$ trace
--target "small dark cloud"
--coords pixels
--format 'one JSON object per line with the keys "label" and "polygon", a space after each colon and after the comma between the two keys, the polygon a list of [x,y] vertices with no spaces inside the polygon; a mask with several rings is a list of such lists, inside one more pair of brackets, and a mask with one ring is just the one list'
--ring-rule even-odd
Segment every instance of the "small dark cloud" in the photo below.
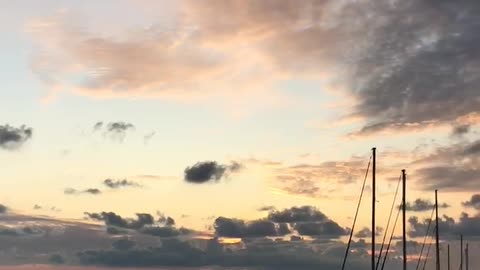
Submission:
{"label": "small dark cloud", "polygon": [[6,213],[8,209],[5,205],[1,204],[0,205],[0,214],[2,214]]}
{"label": "small dark cloud", "polygon": [[129,130],[134,128],[134,125],[130,123],[122,122],[110,122],[109,124],[108,122],[107,128],[106,126],[108,132],[119,133],[123,133]]}
{"label": "small dark cloud", "polygon": [[112,189],[116,189],[124,187],[141,187],[141,185],[133,181],[126,180],[126,179],[121,180],[117,180],[107,179],[103,181],[103,183],[104,185]]}
{"label": "small dark cloud", "polygon": [[95,131],[100,130],[103,126],[103,122],[100,121],[100,122],[95,123],[93,127],[94,132]]}
{"label": "small dark cloud", "polygon": [[257,209],[257,210],[261,212],[265,212],[265,211],[269,212],[274,211],[277,209],[273,206],[264,206]]}
{"label": "small dark cloud", "polygon": [[27,141],[31,138],[33,133],[33,129],[29,127],[23,125],[18,128],[7,125],[0,125],[0,148],[7,150],[15,150],[19,148]]}
{"label": "small dark cloud", "polygon": [[105,123],[100,121],[94,124],[93,129],[95,131],[99,131],[103,130],[104,131],[104,135],[108,135],[111,139],[116,140],[121,142],[125,139],[126,135],[129,130],[133,130],[135,127],[133,124],[125,122],[120,121],[118,122],[113,122]]}
{"label": "small dark cloud", "polygon": [[[434,207],[436,205],[430,201],[425,199],[419,198],[412,203],[413,202],[407,202],[406,205],[406,211],[421,212],[427,211],[431,211]],[[445,203],[443,203],[438,205],[439,208],[447,208],[451,206]]]}
{"label": "small dark cloud", "polygon": [[471,197],[468,201],[462,202],[462,204],[464,207],[473,208],[479,210],[480,210],[480,194],[475,194],[471,196]]}
{"label": "small dark cloud", "polygon": [[84,194],[99,195],[103,192],[102,191],[96,188],[90,188],[83,190],[78,190],[71,188],[67,188],[64,190],[64,194],[69,195],[77,195]]}
{"label": "small dark cloud", "polygon": [[211,181],[218,181],[222,178],[227,176],[231,173],[236,172],[242,169],[242,165],[237,162],[233,162],[229,165],[220,164],[215,161],[206,161],[202,162],[199,162],[192,166],[185,169],[184,174],[184,178],[186,182],[193,183],[205,183]]}
{"label": "small dark cloud", "polygon": [[37,204],[35,204],[33,208],[34,210],[38,210],[42,209],[42,206],[41,206]]}
{"label": "small dark cloud", "polygon": [[451,135],[455,137],[460,137],[470,132],[471,126],[472,125],[467,124],[466,125],[462,125],[454,126],[452,130],[452,134]]}

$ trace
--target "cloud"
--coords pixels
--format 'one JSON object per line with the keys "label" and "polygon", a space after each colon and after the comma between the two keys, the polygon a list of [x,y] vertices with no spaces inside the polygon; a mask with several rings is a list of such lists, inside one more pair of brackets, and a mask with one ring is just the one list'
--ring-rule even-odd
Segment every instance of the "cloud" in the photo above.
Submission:
{"label": "cloud", "polygon": [[276,210],[277,209],[273,206],[264,206],[257,209],[257,210],[261,212],[265,212],[266,211],[268,212]]}
{"label": "cloud", "polygon": [[113,212],[109,212],[93,213],[85,212],[85,215],[89,218],[93,220],[100,221],[104,221],[106,226],[113,226],[121,228],[132,229],[140,229],[147,225],[152,225],[156,223],[153,216],[147,213],[137,213],[135,219],[124,218],[117,214]]}
{"label": "cloud", "polygon": [[184,180],[190,183],[194,183],[199,184],[208,182],[213,181],[218,181],[232,173],[239,171],[242,167],[242,165],[236,162],[233,162],[229,165],[218,164],[216,161],[205,161],[203,162],[198,162],[191,167],[187,167],[184,171]]}
{"label": "cloud", "polygon": [[[358,157],[354,156],[345,160],[335,160],[316,163],[306,163],[287,166],[277,166],[273,169],[274,181],[273,183],[275,187],[289,195],[298,195],[315,198],[324,197],[328,197],[334,192],[338,184],[347,185],[355,184],[364,177],[368,161],[368,157]],[[386,167],[377,173],[383,173]]]}
{"label": "cloud", "polygon": [[480,175],[480,148],[480,140],[475,140],[477,141],[457,143],[444,147],[438,147],[429,154],[419,159],[413,161],[411,164],[415,169],[415,174],[419,177],[417,183],[422,190],[430,190],[439,189],[443,191],[465,191],[480,190],[478,179]]}
{"label": "cloud", "polygon": [[[458,237],[458,235],[462,234],[467,237],[476,237],[480,236],[480,216],[478,215],[471,216],[466,213],[462,213],[457,221],[453,218],[445,215],[439,219],[439,230],[442,236],[443,237],[452,239]],[[419,217],[414,216],[409,218],[410,230],[408,233],[410,237],[421,237],[425,235],[426,230],[428,226],[429,219],[424,219],[421,223],[418,218]]]}
{"label": "cloud", "polygon": [[285,235],[291,232],[283,227],[281,231],[274,222],[267,220],[258,220],[247,222],[238,219],[234,219],[222,217],[218,217],[214,222],[214,227],[216,235],[222,237],[240,238],[259,237],[274,236],[278,236]]}
{"label": "cloud", "polygon": [[470,124],[467,124],[463,125],[458,125],[453,127],[452,132],[452,136],[460,137],[470,132],[471,128],[471,126]]}
{"label": "cloud", "polygon": [[118,189],[124,187],[141,187],[141,185],[135,182],[126,180],[126,179],[121,180],[117,180],[107,179],[103,181],[103,184],[109,188],[114,189]]}
{"label": "cloud", "polygon": [[286,223],[309,222],[322,222],[328,220],[328,217],[320,211],[314,207],[310,206],[303,206],[299,207],[294,207],[286,209],[279,211],[273,211],[268,214],[268,219],[278,223]]}
{"label": "cloud", "polygon": [[8,209],[5,205],[1,204],[0,205],[0,214],[2,214],[6,213]]}
{"label": "cloud", "polygon": [[[358,238],[366,238],[371,237],[372,233],[371,231],[368,227],[364,227],[356,233],[355,234],[354,236]],[[376,227],[376,236],[380,236],[383,230],[384,229],[380,227]]]}
{"label": "cloud", "polygon": [[110,122],[108,123],[98,122],[94,124],[93,129],[95,131],[99,131],[103,130],[105,135],[109,137],[114,140],[116,140],[122,143],[126,136],[128,131],[132,130],[136,127],[133,124],[125,122],[120,121],[118,122]]}
{"label": "cloud", "polygon": [[99,195],[103,192],[102,191],[96,188],[90,188],[83,190],[78,190],[71,188],[67,188],[64,190],[64,194],[69,195],[89,194],[94,195]]}
{"label": "cloud", "polygon": [[[417,198],[413,203],[409,202],[406,203],[406,211],[421,212],[428,211],[432,211],[435,205],[430,201],[425,199]],[[437,206],[440,208],[447,208],[451,206],[445,203],[444,203]]]}
{"label": "cloud", "polygon": [[18,149],[27,141],[31,138],[33,133],[33,129],[29,127],[23,125],[17,128],[7,125],[0,125],[0,148],[7,150],[14,150]]}
{"label": "cloud", "polygon": [[475,194],[471,196],[470,200],[461,203],[465,207],[473,208],[479,210],[480,210],[480,194]]}

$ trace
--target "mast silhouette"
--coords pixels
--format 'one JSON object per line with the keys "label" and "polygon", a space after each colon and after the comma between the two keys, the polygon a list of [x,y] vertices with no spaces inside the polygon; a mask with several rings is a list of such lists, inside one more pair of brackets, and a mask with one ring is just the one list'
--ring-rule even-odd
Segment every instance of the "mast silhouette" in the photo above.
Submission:
{"label": "mast silhouette", "polygon": [[461,233],[460,238],[460,252],[461,250],[460,259],[460,270],[463,270],[463,236]]}
{"label": "mast silhouette", "polygon": [[447,244],[447,270],[450,270],[450,244]]}
{"label": "mast silhouette", "polygon": [[439,243],[439,227],[438,208],[438,191],[436,188],[435,193],[435,205],[436,223],[435,235],[436,241],[436,270],[440,270],[440,255],[439,250],[440,252]]}
{"label": "mast silhouette", "polygon": [[466,266],[466,270],[469,270],[469,246],[467,241],[465,251]]}
{"label": "mast silhouette", "polygon": [[371,248],[371,270],[375,270],[375,235],[376,231],[375,226],[375,214],[376,194],[376,178],[375,180],[376,174],[376,147],[372,148],[372,156],[373,160],[372,167],[372,234],[371,239],[372,237],[371,243],[372,241]]}
{"label": "mast silhouette", "polygon": [[403,270],[407,270],[407,257],[406,236],[406,172],[404,168],[402,171],[402,220],[403,220],[402,224],[402,228],[403,248]]}

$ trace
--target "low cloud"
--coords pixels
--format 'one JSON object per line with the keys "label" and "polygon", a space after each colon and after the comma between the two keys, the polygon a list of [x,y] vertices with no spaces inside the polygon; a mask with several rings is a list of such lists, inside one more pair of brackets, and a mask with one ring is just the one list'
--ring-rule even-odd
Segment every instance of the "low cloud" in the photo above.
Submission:
{"label": "low cloud", "polygon": [[[421,212],[428,211],[432,211],[433,207],[434,209],[435,204],[428,200],[419,198],[412,203],[413,202],[407,202],[406,205],[406,211]],[[451,206],[445,203],[444,203],[437,206],[440,208],[447,208]]]}
{"label": "low cloud", "polygon": [[2,214],[6,213],[8,209],[5,205],[1,204],[0,205],[0,214]]}
{"label": "low cloud", "polygon": [[[445,215],[439,219],[439,230],[442,236],[443,237],[453,239],[451,238],[456,238],[461,234],[467,237],[480,237],[480,215],[478,214],[471,216],[466,213],[462,213],[457,221],[453,218]],[[428,227],[429,219],[425,219],[420,222],[418,217],[414,216],[409,218],[410,229],[409,234],[410,237],[423,237]]]}
{"label": "low cloud", "polygon": [[18,149],[27,141],[31,138],[33,133],[33,129],[29,127],[23,125],[17,128],[9,125],[0,125],[0,149],[10,150],[14,150]]}
{"label": "low cloud", "polygon": [[242,165],[236,162],[232,162],[230,165],[226,165],[220,164],[215,161],[206,161],[202,162],[198,162],[191,167],[187,167],[184,171],[184,179],[186,182],[199,184],[209,182],[217,182],[221,179],[228,176],[229,174],[234,173],[242,169]]}
{"label": "low cloud", "polygon": [[132,229],[138,229],[142,228],[147,225],[154,225],[155,221],[153,216],[147,213],[137,213],[135,218],[124,218],[117,214],[113,212],[109,212],[93,213],[85,212],[85,215],[92,220],[101,221],[105,222],[105,225],[109,226],[113,226],[121,228]]}
{"label": "low cloud", "polygon": [[470,200],[463,202],[462,203],[463,206],[469,208],[473,208],[479,210],[480,210],[480,194],[475,194],[471,196]]}
{"label": "low cloud", "polygon": [[141,185],[133,181],[130,181],[126,179],[121,180],[117,180],[107,179],[103,181],[103,184],[107,187],[113,189],[117,189],[127,187],[141,187]]}

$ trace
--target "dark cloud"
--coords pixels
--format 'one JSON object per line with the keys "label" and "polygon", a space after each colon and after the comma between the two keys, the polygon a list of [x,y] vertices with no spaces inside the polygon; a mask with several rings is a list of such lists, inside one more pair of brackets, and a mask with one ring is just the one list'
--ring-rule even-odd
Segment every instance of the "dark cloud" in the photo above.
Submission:
{"label": "dark cloud", "polygon": [[133,124],[125,122],[120,121],[118,122],[112,122],[106,123],[102,122],[98,122],[94,124],[93,129],[95,131],[99,131],[103,130],[105,135],[109,136],[112,139],[121,142],[125,139],[127,132],[134,129],[135,127]]}
{"label": "dark cloud", "polygon": [[471,191],[480,190],[480,139],[472,142],[466,142],[458,143],[445,147],[438,147],[429,155],[411,163],[417,168],[415,173],[419,178],[418,185],[425,190],[431,190],[438,189],[444,191]]}
{"label": "dark cloud", "polygon": [[37,204],[35,204],[33,208],[34,210],[38,210],[42,209],[42,206],[41,206]]}
{"label": "dark cloud", "polygon": [[297,232],[301,235],[320,237],[331,238],[335,238],[348,234],[347,230],[343,228],[337,223],[331,220],[327,220],[322,222],[309,222],[295,223],[294,227]]}
{"label": "dark cloud", "polygon": [[205,161],[203,162],[198,162],[194,165],[185,169],[184,174],[184,178],[186,182],[193,183],[205,183],[211,181],[218,181],[222,178],[228,176],[228,174],[239,171],[242,167],[242,165],[236,162],[232,162],[230,165],[226,165],[220,164],[215,161]]}
{"label": "dark cloud", "polygon": [[303,206],[299,207],[293,207],[289,209],[285,209],[281,211],[273,211],[268,214],[268,219],[274,222],[281,223],[285,223],[308,222],[312,221],[316,222],[320,222],[328,220],[327,216],[320,211],[314,207],[310,206]]}
{"label": "dark cloud", "polygon": [[[462,234],[467,237],[480,237],[480,215],[471,216],[466,213],[462,213],[460,217],[456,222],[454,218],[445,215],[439,219],[439,230],[442,236],[446,238],[455,238]],[[421,223],[418,218],[419,217],[414,216],[409,218],[410,229],[409,234],[410,237],[421,237],[425,235],[426,230],[428,226],[429,219],[424,219]]]}
{"label": "dark cloud", "polygon": [[467,124],[463,125],[454,126],[452,130],[452,136],[456,136],[458,137],[462,136],[466,134],[470,131],[471,127],[471,125]]}
{"label": "dark cloud", "polygon": [[112,247],[117,250],[125,251],[130,250],[134,248],[136,244],[135,241],[131,240],[127,238],[123,238],[116,240],[112,243]]}
{"label": "dark cloud", "polygon": [[100,122],[95,123],[93,127],[94,131],[96,131],[102,129],[103,125],[103,122],[100,121]]}
{"label": "dark cloud", "polygon": [[108,226],[113,226],[121,228],[132,229],[140,229],[147,225],[154,225],[155,221],[153,216],[147,213],[137,213],[135,219],[129,218],[124,218],[117,214],[113,212],[109,212],[93,213],[85,212],[85,215],[89,218],[93,220],[99,221],[103,221]]}
{"label": "dark cloud", "polygon": [[64,190],[64,194],[69,195],[89,194],[94,195],[99,195],[103,192],[102,191],[96,188],[90,188],[83,190],[78,190],[71,188],[67,188]]}
{"label": "dark cloud", "polygon": [[268,211],[268,212],[276,210],[277,209],[273,206],[264,206],[257,209],[257,210],[261,212],[263,212]]}
{"label": "dark cloud", "polygon": [[174,227],[170,226],[150,226],[141,229],[140,232],[144,234],[150,235],[162,238],[169,238],[176,237],[182,235],[188,235],[193,233],[193,231],[189,229],[185,228],[180,228],[178,229]]}
{"label": "dark cloud", "polygon": [[8,209],[5,205],[1,204],[0,205],[0,214],[2,214],[6,213]]}
{"label": "dark cloud", "polygon": [[0,125],[0,148],[7,150],[14,150],[20,148],[25,142],[31,138],[33,133],[33,129],[29,127],[23,125],[18,128],[7,125]]}
{"label": "dark cloud", "polygon": [[111,122],[107,125],[106,129],[108,132],[115,133],[123,133],[129,130],[134,128],[134,125],[130,123],[122,122]]}
{"label": "dark cloud", "polygon": [[121,180],[117,180],[107,179],[103,181],[103,183],[104,185],[112,189],[116,189],[124,187],[141,187],[141,185],[133,181],[126,180],[126,179]]}
{"label": "dark cloud", "polygon": [[161,224],[165,226],[173,226],[175,225],[175,221],[172,217],[164,215],[163,213],[157,212],[158,217],[159,215],[158,222]]}
{"label": "dark cloud", "polygon": [[[378,131],[391,127],[422,125],[434,122],[441,123],[448,123],[472,113],[478,113],[480,106],[479,93],[477,85],[480,81],[480,54],[477,49],[480,39],[476,34],[480,29],[476,15],[480,10],[480,2],[472,0],[463,0],[454,4],[447,1],[409,1],[399,1],[394,5],[383,3],[364,14],[369,14],[370,18],[356,14],[355,18],[363,21],[370,27],[364,34],[369,39],[367,45],[356,61],[353,84],[355,92],[359,100],[355,113],[368,118],[368,126],[377,126]],[[381,21],[376,18],[383,15],[387,17]]]}
{"label": "dark cloud", "polygon": [[[356,233],[355,234],[354,236],[358,238],[366,238],[371,237],[372,232],[371,231],[369,228],[365,227],[364,227]],[[376,235],[379,236],[380,236],[383,231],[383,228],[379,227],[376,227]]]}
{"label": "dark cloud", "polygon": [[275,236],[279,236],[281,232],[277,228],[275,223],[271,221],[267,220],[257,220],[249,222],[246,222],[242,220],[222,217],[218,217],[214,222],[214,226],[215,232],[217,236],[239,238],[258,237]]}
{"label": "dark cloud", "polygon": [[475,208],[474,209],[480,210],[480,194],[475,194],[471,196],[470,200],[461,203],[465,207]]}
{"label": "dark cloud", "polygon": [[[413,203],[409,202],[406,203],[406,211],[421,212],[428,211],[432,211],[434,205],[435,204],[430,201],[425,199],[417,198]],[[438,205],[439,208],[447,208],[451,206],[445,203],[443,203]]]}

